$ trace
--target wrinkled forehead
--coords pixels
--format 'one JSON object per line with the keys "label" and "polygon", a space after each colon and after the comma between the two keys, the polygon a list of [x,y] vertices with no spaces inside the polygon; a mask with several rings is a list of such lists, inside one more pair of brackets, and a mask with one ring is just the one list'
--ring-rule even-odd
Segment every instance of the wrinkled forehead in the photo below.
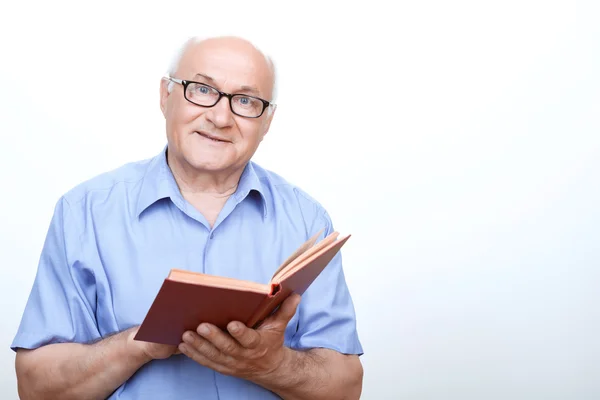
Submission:
{"label": "wrinkled forehead", "polygon": [[189,47],[182,56],[177,72],[177,77],[190,80],[199,80],[212,85],[223,91],[230,92],[236,92],[240,91],[247,92],[249,88],[254,88],[257,96],[270,99],[273,88],[273,76],[271,67],[264,55],[251,45],[244,43],[202,42]]}

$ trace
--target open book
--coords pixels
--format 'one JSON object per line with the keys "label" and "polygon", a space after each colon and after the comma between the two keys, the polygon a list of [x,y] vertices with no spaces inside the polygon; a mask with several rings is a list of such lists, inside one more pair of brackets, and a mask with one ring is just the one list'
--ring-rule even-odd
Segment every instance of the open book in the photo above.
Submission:
{"label": "open book", "polygon": [[135,340],[177,345],[181,342],[183,333],[188,330],[195,331],[200,323],[205,322],[213,324],[222,329],[226,329],[227,324],[232,321],[241,321],[249,327],[255,328],[276,309],[290,294],[295,293],[302,295],[338,252],[351,235],[342,236],[337,232],[332,233],[315,245],[321,231],[304,243],[279,266],[269,283],[264,284],[231,278],[188,271],[173,269],[163,283],[136,335]]}

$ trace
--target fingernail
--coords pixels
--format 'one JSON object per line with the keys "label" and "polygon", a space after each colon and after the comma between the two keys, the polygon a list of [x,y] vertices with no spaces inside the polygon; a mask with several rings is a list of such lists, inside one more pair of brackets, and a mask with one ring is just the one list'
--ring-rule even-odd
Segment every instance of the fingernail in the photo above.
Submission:
{"label": "fingernail", "polygon": [[209,328],[205,325],[200,325],[199,329],[198,327],[198,332],[203,335],[206,335],[210,333],[210,332]]}
{"label": "fingernail", "polygon": [[239,325],[237,324],[231,324],[230,327],[230,331],[233,332],[237,332],[239,329]]}

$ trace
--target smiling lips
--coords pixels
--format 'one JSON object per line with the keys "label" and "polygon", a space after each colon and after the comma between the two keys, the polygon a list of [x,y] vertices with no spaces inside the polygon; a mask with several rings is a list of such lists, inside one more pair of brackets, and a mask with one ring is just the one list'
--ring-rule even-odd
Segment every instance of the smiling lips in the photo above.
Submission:
{"label": "smiling lips", "polygon": [[220,138],[217,136],[215,136],[203,131],[195,131],[195,133],[196,133],[203,137],[213,141],[216,142],[229,143],[231,142],[225,139],[221,138]]}

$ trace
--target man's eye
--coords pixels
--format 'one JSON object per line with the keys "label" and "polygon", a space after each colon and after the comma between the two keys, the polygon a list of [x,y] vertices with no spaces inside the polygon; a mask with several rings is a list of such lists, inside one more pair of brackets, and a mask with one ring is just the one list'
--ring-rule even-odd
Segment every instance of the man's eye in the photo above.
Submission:
{"label": "man's eye", "polygon": [[255,103],[256,100],[250,97],[241,96],[237,96],[239,97],[236,97],[236,101],[239,105],[247,108],[248,107],[252,107],[256,104]]}

